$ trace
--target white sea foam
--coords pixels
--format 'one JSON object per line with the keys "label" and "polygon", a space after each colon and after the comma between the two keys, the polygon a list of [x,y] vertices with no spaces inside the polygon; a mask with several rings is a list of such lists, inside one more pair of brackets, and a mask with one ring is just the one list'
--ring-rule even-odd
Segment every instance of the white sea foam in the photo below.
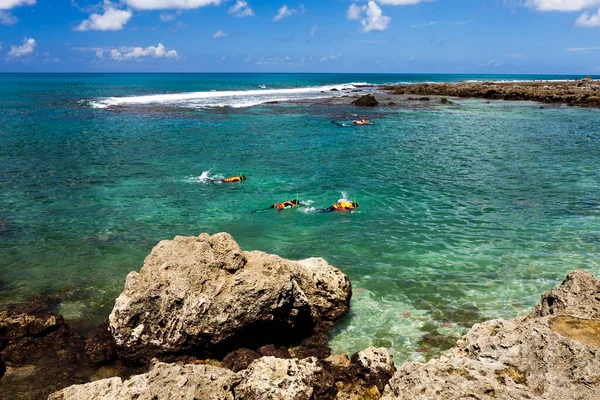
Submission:
{"label": "white sea foam", "polygon": [[184,179],[184,182],[191,183],[220,183],[220,180],[224,178],[224,175],[218,174],[212,174],[212,168],[204,172],[199,176],[189,176]]}
{"label": "white sea foam", "polygon": [[351,84],[342,84],[312,87],[304,87],[280,89],[263,89],[239,91],[213,91],[147,95],[123,97],[111,97],[89,101],[90,106],[101,109],[109,107],[128,106],[142,106],[146,105],[173,106],[192,108],[230,107],[237,108],[250,107],[268,102],[310,99],[339,96],[344,95],[344,90],[357,88]]}

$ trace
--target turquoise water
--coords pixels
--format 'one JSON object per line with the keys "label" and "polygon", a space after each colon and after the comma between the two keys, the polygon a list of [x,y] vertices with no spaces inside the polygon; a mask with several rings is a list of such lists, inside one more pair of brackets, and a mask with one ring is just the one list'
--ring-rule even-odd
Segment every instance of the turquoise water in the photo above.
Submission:
{"label": "turquoise water", "polygon": [[[61,295],[61,310],[68,319],[96,323],[107,317],[129,271],[141,268],[144,258],[159,240],[205,232],[229,231],[245,250],[256,249],[295,259],[320,255],[349,275],[355,287],[351,313],[334,331],[330,343],[336,351],[352,352],[372,344],[391,347],[400,361],[421,360],[443,349],[475,322],[527,312],[538,301],[541,293],[559,283],[568,271],[580,268],[599,274],[600,230],[600,110],[549,106],[525,102],[458,100],[459,106],[408,104],[365,111],[346,105],[316,100],[242,107],[268,98],[340,96],[343,92],[320,92],[327,85],[480,79],[561,79],[565,77],[496,77],[425,75],[368,75],[203,74],[197,75],[0,75],[0,216],[11,228],[0,232],[0,274],[6,282],[0,289],[1,302],[23,301],[36,294]],[[353,214],[313,213],[311,207],[327,207],[343,197],[357,199],[361,208]],[[252,210],[297,197],[310,206],[299,210],[250,214]],[[206,184],[199,178],[206,170],[211,176],[245,174],[249,180],[240,184]],[[329,121],[350,121],[356,113],[375,122],[372,126],[342,128]],[[167,101],[152,98],[119,105],[115,97],[166,94],[175,95]],[[271,94],[239,95],[238,90],[264,90]],[[202,92],[192,100],[181,100],[181,92]],[[276,92],[299,87],[319,87],[313,91]],[[231,102],[232,107],[213,107],[211,102]],[[432,353],[416,351],[431,347]]]}

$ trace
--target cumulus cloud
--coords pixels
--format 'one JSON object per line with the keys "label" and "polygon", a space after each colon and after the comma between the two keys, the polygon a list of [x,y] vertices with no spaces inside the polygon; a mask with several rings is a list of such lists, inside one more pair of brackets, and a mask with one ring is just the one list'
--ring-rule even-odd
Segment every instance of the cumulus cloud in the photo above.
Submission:
{"label": "cumulus cloud", "polygon": [[[288,6],[284,4],[278,11],[278,13],[273,19],[274,21],[278,21],[284,18],[289,17],[299,12],[299,10],[297,9],[292,9],[288,8]],[[300,12],[304,14],[304,7],[302,4],[300,7]]]}
{"label": "cumulus cloud", "polygon": [[424,2],[429,1],[433,1],[431,0],[378,0],[379,3],[385,5],[403,6],[404,5],[413,5]]}
{"label": "cumulus cloud", "polygon": [[88,31],[92,30],[99,31],[115,31],[123,29],[124,25],[132,18],[132,10],[119,10],[113,7],[109,0],[105,0],[104,5],[104,14],[99,14],[95,13],[91,14],[89,18],[76,27],[75,30],[80,31]]}
{"label": "cumulus cloud", "polygon": [[219,5],[223,0],[123,0],[127,5],[138,10],[149,10],[172,9],[193,9],[211,5]]}
{"label": "cumulus cloud", "polygon": [[237,0],[236,4],[233,6],[229,8],[228,13],[236,17],[245,17],[254,16],[253,10],[251,8],[249,4],[245,1],[241,0]]}
{"label": "cumulus cloud", "polygon": [[226,35],[227,37],[227,33],[223,32],[222,30],[218,30],[218,31],[214,33],[212,37],[216,39],[225,37]]}
{"label": "cumulus cloud", "polygon": [[26,5],[34,5],[36,4],[36,0],[0,0],[0,10],[7,10],[11,9],[15,7]]}
{"label": "cumulus cloud", "polygon": [[107,51],[111,60],[119,61],[138,60],[146,57],[159,58],[178,58],[179,56],[175,50],[167,50],[163,44],[160,43],[156,46],[150,46],[146,48],[136,47],[123,47],[119,49],[112,49],[108,50],[100,49],[96,50],[96,56],[100,58],[104,58],[104,52]]}
{"label": "cumulus cloud", "polygon": [[584,13],[575,21],[575,25],[581,27],[600,27],[600,10],[597,10],[599,11],[595,14]]}
{"label": "cumulus cloud", "polygon": [[361,18],[362,8],[356,4],[351,4],[348,9],[347,14],[347,19],[350,20],[357,20]]}
{"label": "cumulus cloud", "polygon": [[19,46],[15,45],[11,46],[10,50],[7,57],[15,58],[19,58],[27,55],[33,52],[36,46],[36,41],[32,38],[27,38],[25,37],[23,41],[23,45]]}
{"label": "cumulus cloud", "polygon": [[13,25],[17,23],[18,22],[18,18],[17,18],[11,13],[7,11],[0,10],[0,24],[5,25]]}
{"label": "cumulus cloud", "polygon": [[596,6],[600,6],[600,0],[526,0],[524,4],[528,7],[536,9],[540,11],[579,11],[590,8]]}
{"label": "cumulus cloud", "polygon": [[375,31],[373,30],[381,31],[386,30],[391,20],[391,17],[383,15],[382,9],[378,6],[376,2],[371,0],[365,5],[361,7],[355,4],[352,4],[347,11],[347,18],[350,20],[360,20],[364,32]]}

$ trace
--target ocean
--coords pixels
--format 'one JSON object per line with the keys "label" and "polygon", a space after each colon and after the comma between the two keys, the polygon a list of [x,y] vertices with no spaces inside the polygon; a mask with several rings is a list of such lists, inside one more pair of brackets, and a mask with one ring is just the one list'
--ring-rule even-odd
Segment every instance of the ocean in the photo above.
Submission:
{"label": "ocean", "polygon": [[[569,271],[582,268],[600,274],[600,110],[531,103],[458,99],[454,105],[407,102],[364,110],[349,105],[354,90],[373,91],[369,85],[474,80],[557,80],[582,78],[578,76],[511,76],[383,74],[0,74],[0,259],[0,304],[23,302],[34,295],[60,296],[60,313],[83,330],[104,321],[123,288],[126,273],[142,268],[144,258],[159,241],[183,235],[229,231],[244,250],[259,250],[295,260],[319,255],[348,274],[354,291],[350,314],[333,330],[330,343],[334,351],[351,353],[371,345],[390,347],[397,363],[426,360],[452,346],[474,323],[493,318],[510,318],[529,311],[542,293],[559,283]],[[342,199],[356,199],[360,206],[355,213],[316,213]],[[298,197],[303,205],[298,209],[250,214],[253,210]],[[211,184],[206,180],[243,173],[248,179],[240,184]],[[352,119],[369,118],[373,125],[351,126]]]}

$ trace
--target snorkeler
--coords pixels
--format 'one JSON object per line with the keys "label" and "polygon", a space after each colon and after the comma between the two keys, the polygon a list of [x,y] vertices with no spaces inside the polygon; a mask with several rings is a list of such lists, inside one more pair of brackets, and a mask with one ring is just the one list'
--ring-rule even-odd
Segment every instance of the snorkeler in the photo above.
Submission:
{"label": "snorkeler", "polygon": [[360,206],[358,204],[355,199],[353,202],[347,201],[341,201],[325,209],[320,209],[316,211],[318,212],[323,212],[344,211],[353,211]]}
{"label": "snorkeler", "polygon": [[267,208],[252,211],[249,213],[253,213],[267,211],[272,209],[276,209],[280,211],[296,207],[300,205],[300,203],[298,199],[287,201],[280,203],[274,204]]}
{"label": "snorkeler", "polygon": [[221,179],[205,178],[203,180],[204,182],[213,183],[234,183],[243,181],[247,179],[243,174],[238,174],[240,175],[225,178]]}
{"label": "snorkeler", "polygon": [[225,178],[217,181],[224,183],[230,183],[239,182],[243,181],[247,179],[243,174],[239,174],[241,175]]}
{"label": "snorkeler", "polygon": [[369,120],[365,119],[360,119],[362,120],[355,120],[352,122],[356,125],[370,125],[373,123]]}

